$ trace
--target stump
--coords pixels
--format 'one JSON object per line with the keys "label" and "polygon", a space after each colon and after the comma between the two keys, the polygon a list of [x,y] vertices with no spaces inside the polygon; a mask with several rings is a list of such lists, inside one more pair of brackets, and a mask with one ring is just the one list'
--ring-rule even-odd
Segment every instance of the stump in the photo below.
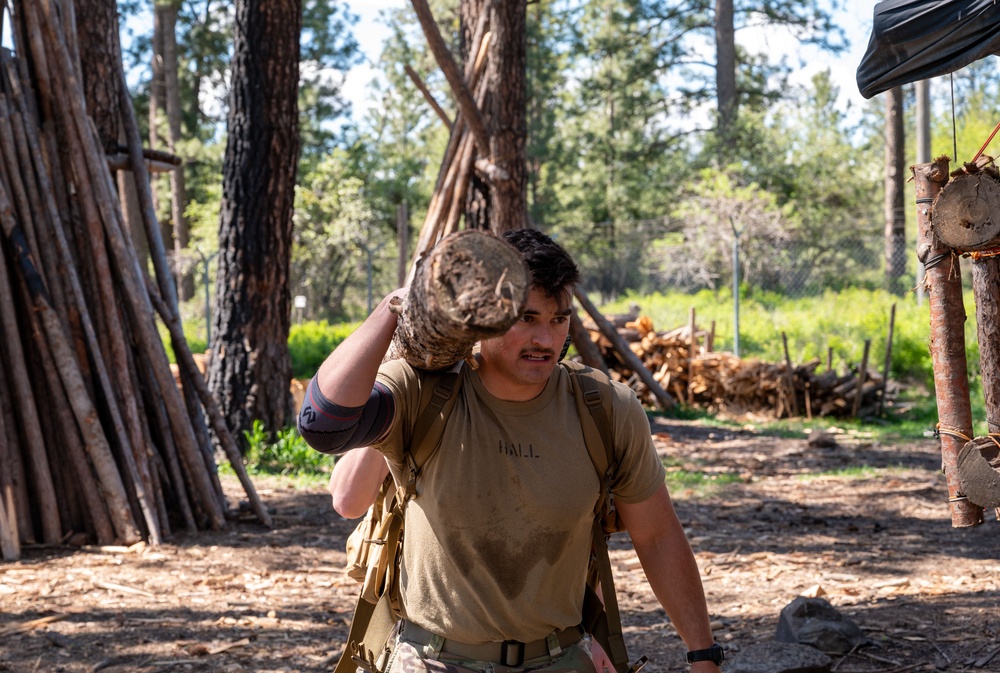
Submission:
{"label": "stump", "polygon": [[530,283],[529,272],[518,251],[495,235],[479,230],[463,230],[444,238],[424,257],[417,261],[414,277],[399,316],[399,320],[388,358],[403,358],[414,367],[433,371],[444,369],[471,355],[474,344],[479,340],[503,335],[517,320],[526,301]]}
{"label": "stump", "polygon": [[931,227],[942,243],[961,252],[976,251],[997,246],[1000,235],[1000,218],[994,214],[1000,211],[1000,180],[985,171],[980,173],[959,175],[941,189],[933,204]]}

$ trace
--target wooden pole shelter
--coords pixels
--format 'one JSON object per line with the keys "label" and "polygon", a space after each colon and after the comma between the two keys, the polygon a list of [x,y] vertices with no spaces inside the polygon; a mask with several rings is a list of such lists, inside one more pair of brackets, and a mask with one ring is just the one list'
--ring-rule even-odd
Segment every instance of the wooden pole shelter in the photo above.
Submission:
{"label": "wooden pole shelter", "polygon": [[[126,228],[114,175],[85,106],[71,1],[14,2],[9,9],[15,50],[0,53],[0,306],[0,460],[4,469],[0,479],[0,558],[17,559],[25,545],[66,541],[131,544],[141,539],[157,545],[175,529],[224,528],[228,506],[216,473],[213,444],[204,421],[209,419],[218,442],[226,449],[238,475],[245,476],[242,460],[194,364],[179,325],[176,296],[149,194],[147,163],[173,160],[141,149],[131,101],[125,93],[119,102],[127,127],[129,162],[136,174],[157,275],[154,286]],[[169,328],[184,382],[184,396],[176,386],[156,323],[157,311]],[[271,522],[250,481],[242,483],[263,524]],[[119,167],[121,156],[109,160]]]}
{"label": "wooden pole shelter", "polygon": [[983,509],[969,501],[960,484],[957,467],[958,455],[962,448],[972,437],[973,432],[964,331],[966,316],[963,301],[959,256],[950,248],[942,244],[931,228],[931,204],[948,180],[948,157],[940,157],[934,162],[912,166],[916,197],[918,230],[917,239],[917,255],[926,270],[924,283],[929,300],[930,322],[930,342],[938,415],[943,469],[947,480],[952,527],[969,527],[983,523]]}

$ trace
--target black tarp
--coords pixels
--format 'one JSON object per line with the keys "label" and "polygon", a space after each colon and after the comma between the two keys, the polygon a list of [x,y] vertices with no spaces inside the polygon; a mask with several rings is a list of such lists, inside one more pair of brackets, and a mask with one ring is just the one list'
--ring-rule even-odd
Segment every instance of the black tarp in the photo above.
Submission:
{"label": "black tarp", "polygon": [[1000,51],[1000,9],[995,0],[884,0],[875,5],[872,35],[866,52],[858,68],[856,78],[860,93],[867,99],[896,86],[954,72],[977,60]]}

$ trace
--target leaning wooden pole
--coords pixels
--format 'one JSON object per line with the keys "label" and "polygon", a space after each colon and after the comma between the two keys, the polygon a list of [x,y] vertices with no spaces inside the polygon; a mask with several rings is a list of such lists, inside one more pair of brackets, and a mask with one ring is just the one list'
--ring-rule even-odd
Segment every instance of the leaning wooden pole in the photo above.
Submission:
{"label": "leaning wooden pole", "polygon": [[659,384],[640,359],[634,354],[614,327],[600,312],[580,288],[575,288],[574,295],[577,301],[594,321],[603,335],[610,341],[627,366],[635,372],[656,398],[662,408],[669,409],[676,407],[676,401]]}
{"label": "leaning wooden pole", "polygon": [[924,286],[929,299],[930,321],[930,347],[938,412],[942,462],[949,493],[949,506],[953,527],[970,527],[983,523],[982,509],[969,501],[961,488],[957,468],[958,453],[973,434],[964,331],[966,316],[963,301],[959,256],[950,248],[942,244],[931,229],[931,203],[948,180],[949,159],[942,157],[933,162],[912,167],[915,185],[918,229],[917,240],[917,257],[925,267]]}

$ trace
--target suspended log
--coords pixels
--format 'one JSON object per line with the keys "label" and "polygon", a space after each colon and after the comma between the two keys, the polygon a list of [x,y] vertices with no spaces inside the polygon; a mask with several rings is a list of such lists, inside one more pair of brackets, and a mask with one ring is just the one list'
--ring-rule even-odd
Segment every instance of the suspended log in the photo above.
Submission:
{"label": "suspended log", "polygon": [[496,236],[479,230],[463,230],[441,240],[428,255],[417,262],[415,274],[400,315],[389,356],[402,358],[415,367],[431,370],[443,369],[471,355],[473,346],[478,340],[502,335],[513,325],[526,301],[529,288],[529,272],[518,251]]}
{"label": "suspended log", "polygon": [[993,508],[1000,507],[1000,446],[996,437],[978,437],[967,443],[960,452],[957,461],[958,476],[964,493],[972,503],[984,508]]}
{"label": "suspended log", "polygon": [[1000,240],[1000,182],[995,171],[960,174],[947,183],[934,198],[931,214],[931,228],[942,244],[961,252],[975,251],[996,247]]}

